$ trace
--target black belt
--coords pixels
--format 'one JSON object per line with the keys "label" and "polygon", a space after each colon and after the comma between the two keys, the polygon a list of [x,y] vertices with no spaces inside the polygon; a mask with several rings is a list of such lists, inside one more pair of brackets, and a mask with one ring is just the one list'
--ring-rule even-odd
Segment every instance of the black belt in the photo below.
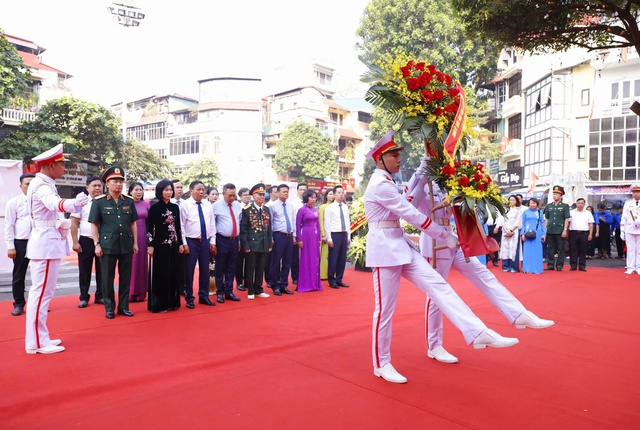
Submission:
{"label": "black belt", "polygon": [[277,234],[275,233],[279,234],[287,236],[287,237],[292,236],[292,233],[288,233],[277,231],[272,232],[275,234]]}
{"label": "black belt", "polygon": [[189,240],[197,241],[201,243],[202,241],[202,239],[201,238],[197,238],[187,237],[188,241]]}
{"label": "black belt", "polygon": [[217,233],[216,236],[217,236],[230,240],[234,240],[239,237],[237,236],[228,237]]}

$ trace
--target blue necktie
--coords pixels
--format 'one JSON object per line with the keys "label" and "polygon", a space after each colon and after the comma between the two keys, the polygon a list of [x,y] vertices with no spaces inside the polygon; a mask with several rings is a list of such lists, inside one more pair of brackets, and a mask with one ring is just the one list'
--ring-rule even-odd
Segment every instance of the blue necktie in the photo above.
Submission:
{"label": "blue necktie", "polygon": [[288,215],[286,207],[286,203],[283,203],[283,210],[286,222],[287,233],[291,233],[291,223],[289,218]]}
{"label": "blue necktie", "polygon": [[203,202],[195,202],[197,203],[199,218],[200,220],[201,238],[203,241],[206,240],[207,236],[206,230],[206,226],[205,222],[202,208],[201,203]]}

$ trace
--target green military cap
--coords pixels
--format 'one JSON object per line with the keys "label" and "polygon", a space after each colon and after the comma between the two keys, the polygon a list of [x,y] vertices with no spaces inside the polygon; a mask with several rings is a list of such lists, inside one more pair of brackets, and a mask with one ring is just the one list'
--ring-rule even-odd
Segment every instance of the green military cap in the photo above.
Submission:
{"label": "green military cap", "polygon": [[262,183],[258,183],[251,188],[250,193],[252,195],[259,193],[265,194],[266,192],[266,188],[264,184]]}
{"label": "green military cap", "polygon": [[124,171],[121,167],[117,166],[112,166],[105,171],[102,176],[102,180],[105,184],[106,183],[111,179],[125,179],[124,175]]}

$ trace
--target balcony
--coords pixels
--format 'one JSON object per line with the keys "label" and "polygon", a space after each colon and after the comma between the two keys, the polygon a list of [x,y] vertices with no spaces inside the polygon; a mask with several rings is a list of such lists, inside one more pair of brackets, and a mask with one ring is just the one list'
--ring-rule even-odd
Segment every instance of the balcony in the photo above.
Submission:
{"label": "balcony", "polygon": [[515,115],[522,113],[523,110],[522,105],[522,99],[520,95],[515,95],[502,103],[502,118],[508,118]]}
{"label": "balcony", "polygon": [[522,153],[522,139],[510,139],[501,149],[503,160],[517,159],[521,157]]}
{"label": "balcony", "polygon": [[5,125],[12,126],[19,126],[22,122],[26,121],[30,121],[34,120],[36,116],[36,112],[27,111],[18,109],[4,108],[2,111],[2,116],[1,120],[3,121]]}

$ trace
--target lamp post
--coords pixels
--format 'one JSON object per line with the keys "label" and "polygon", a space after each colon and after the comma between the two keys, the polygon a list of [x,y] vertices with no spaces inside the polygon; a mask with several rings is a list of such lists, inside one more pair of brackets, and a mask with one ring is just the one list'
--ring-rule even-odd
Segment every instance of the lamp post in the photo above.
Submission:
{"label": "lamp post", "polygon": [[141,12],[141,8],[136,7],[131,5],[132,0],[122,0],[128,3],[119,3],[113,2],[111,7],[110,5],[107,9],[113,16],[113,21],[125,27],[139,27],[141,20],[145,19],[145,14]]}

